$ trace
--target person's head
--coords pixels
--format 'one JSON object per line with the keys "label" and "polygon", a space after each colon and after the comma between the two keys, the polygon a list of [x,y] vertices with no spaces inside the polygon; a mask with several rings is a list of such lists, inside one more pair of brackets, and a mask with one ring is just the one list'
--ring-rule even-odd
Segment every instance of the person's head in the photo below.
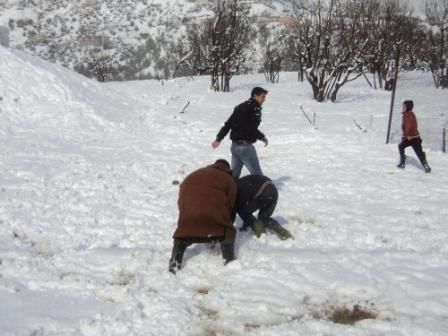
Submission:
{"label": "person's head", "polygon": [[261,105],[265,102],[268,91],[260,87],[254,87],[251,93],[251,98],[258,102]]}
{"label": "person's head", "polygon": [[405,112],[412,111],[414,107],[414,104],[412,100],[407,100],[405,101],[404,101],[402,106],[402,110],[403,114]]}
{"label": "person's head", "polygon": [[228,169],[230,169],[230,165],[228,161],[224,159],[217,159],[219,160],[215,161],[215,164],[222,166]]}
{"label": "person's head", "polygon": [[231,167],[228,161],[224,159],[218,159],[214,164],[213,166],[218,167],[226,171],[230,175],[234,174],[233,173],[231,169]]}

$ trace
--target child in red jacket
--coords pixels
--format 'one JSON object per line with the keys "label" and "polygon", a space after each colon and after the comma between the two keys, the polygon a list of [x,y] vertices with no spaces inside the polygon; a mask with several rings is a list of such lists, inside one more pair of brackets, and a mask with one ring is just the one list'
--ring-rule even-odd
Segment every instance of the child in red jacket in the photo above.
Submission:
{"label": "child in red jacket", "polygon": [[422,140],[419,133],[418,128],[417,120],[415,115],[413,111],[414,104],[412,100],[408,100],[403,102],[402,111],[403,118],[402,125],[403,135],[400,144],[398,145],[400,156],[400,162],[396,167],[404,169],[406,160],[405,149],[410,146],[412,146],[426,173],[430,173],[431,169],[427,162],[425,153],[422,148]]}

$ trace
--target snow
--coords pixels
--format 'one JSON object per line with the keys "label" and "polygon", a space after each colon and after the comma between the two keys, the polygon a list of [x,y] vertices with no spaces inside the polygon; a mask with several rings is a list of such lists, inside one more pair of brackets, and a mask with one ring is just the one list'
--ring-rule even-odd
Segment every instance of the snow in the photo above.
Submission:
{"label": "snow", "polygon": [[[0,329],[2,335],[424,335],[446,335],[448,331],[448,302],[447,155],[440,152],[439,122],[448,107],[447,93],[430,88],[430,75],[415,72],[403,75],[413,85],[404,86],[399,96],[413,97],[433,174],[425,174],[409,149],[409,162],[404,172],[395,168],[398,158],[396,144],[384,145],[390,93],[372,90],[360,79],[342,89],[337,104],[314,103],[308,83],[297,83],[295,73],[282,73],[279,85],[265,84],[263,75],[234,76],[231,93],[208,92],[209,78],[183,78],[163,82],[151,81],[99,84],[64,69],[11,49],[0,48],[0,258]],[[264,85],[269,91],[261,128],[271,141],[269,147],[257,146],[263,170],[279,188],[280,198],[275,217],[292,232],[296,240],[282,241],[270,234],[257,239],[249,232],[238,234],[236,251],[238,260],[224,267],[218,250],[198,245],[188,248],[182,269],[175,277],[167,271],[177,215],[177,186],[172,181],[181,181],[188,173],[221,157],[229,158],[229,140],[213,152],[211,142],[235,105],[244,100],[254,85]],[[377,314],[377,318],[350,325],[334,324],[327,314],[337,307],[352,307],[357,304]],[[311,126],[299,109],[300,103],[308,114],[316,113],[317,129]],[[394,134],[398,134],[399,120],[393,119]],[[355,119],[368,132],[362,132],[352,123]],[[179,113],[187,102],[191,102],[185,113]]]}

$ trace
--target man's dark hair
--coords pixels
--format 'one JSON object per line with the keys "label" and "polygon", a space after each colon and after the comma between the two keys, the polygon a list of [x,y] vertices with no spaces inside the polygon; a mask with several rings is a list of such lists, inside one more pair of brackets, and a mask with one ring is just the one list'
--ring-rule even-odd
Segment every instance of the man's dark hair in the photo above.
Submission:
{"label": "man's dark hair", "polygon": [[258,96],[263,94],[267,94],[268,92],[268,91],[260,87],[255,87],[254,89],[253,87],[251,94],[251,98],[255,97],[253,96]]}
{"label": "man's dark hair", "polygon": [[411,100],[407,100],[402,103],[406,106],[407,111],[412,111],[414,107],[414,102]]}
{"label": "man's dark hair", "polygon": [[220,164],[224,165],[228,168],[230,169],[230,165],[228,161],[224,159],[219,159],[214,163],[216,164]]}

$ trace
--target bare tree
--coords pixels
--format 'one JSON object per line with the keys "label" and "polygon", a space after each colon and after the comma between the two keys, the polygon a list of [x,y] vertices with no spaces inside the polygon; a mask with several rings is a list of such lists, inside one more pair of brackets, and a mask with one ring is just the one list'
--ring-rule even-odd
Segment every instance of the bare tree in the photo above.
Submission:
{"label": "bare tree", "polygon": [[[286,32],[284,27],[275,25],[269,26],[265,24],[262,24],[253,31],[254,41],[260,47],[261,51],[259,54],[260,70],[264,73],[266,81],[272,83],[279,83],[280,71],[290,70],[291,68],[290,59],[287,58],[287,39],[285,39]],[[298,70],[296,68],[290,71]]]}
{"label": "bare tree", "polygon": [[250,24],[248,14],[248,7],[239,0],[217,0],[214,7],[214,17],[205,20],[202,24],[194,24],[188,31],[187,38],[190,50],[186,57],[183,61],[187,63],[196,73],[201,74],[207,73],[211,75],[211,88],[216,91],[221,91],[228,92],[230,89],[230,81],[234,74],[239,72],[246,59],[246,55],[249,45]]}
{"label": "bare tree", "polygon": [[446,37],[448,26],[448,0],[426,0],[426,17],[431,28],[429,36],[430,52],[430,56],[429,63],[436,87],[448,88],[447,56],[447,37]]}
{"label": "bare tree", "polygon": [[369,34],[370,38],[366,59],[366,67],[368,72],[372,74],[373,78],[372,82],[375,89],[379,88],[389,90],[391,89],[394,81],[395,65],[393,51],[393,47],[398,41],[397,33],[400,28],[397,18],[402,14],[400,4],[396,1],[391,1],[371,0],[366,2],[363,8],[364,12],[363,29]]}
{"label": "bare tree", "polygon": [[265,77],[267,82],[274,83],[278,83],[279,79],[280,71],[282,71],[282,65],[283,59],[282,50],[282,46],[272,40],[268,40],[265,46],[263,56],[263,68]]}
{"label": "bare tree", "polygon": [[174,62],[173,77],[190,76],[195,75],[194,68],[188,61],[193,58],[191,56],[193,51],[186,47],[184,41],[185,37],[184,35],[181,39],[175,42],[171,46],[170,52],[174,58]]}
{"label": "bare tree", "polygon": [[291,36],[291,51],[301,65],[307,80],[312,85],[314,99],[320,102],[327,100],[335,101],[339,91],[345,84],[358,78],[362,75],[360,70],[364,62],[363,58],[368,42],[368,37],[359,33],[359,23],[362,12],[355,6],[348,6],[357,0],[318,0],[314,1],[306,0],[294,1],[295,16],[298,23]]}
{"label": "bare tree", "polygon": [[408,7],[398,0],[370,0],[362,2],[361,7],[364,14],[361,23],[361,30],[365,31],[369,37],[369,42],[365,59],[365,70],[372,75],[372,82],[366,77],[369,84],[376,89],[378,88],[391,90],[393,86],[396,63],[395,58],[395,54],[398,47],[401,48],[402,59],[400,63],[404,67],[414,69],[418,67],[422,58],[421,56],[426,37],[426,32],[420,19],[414,16]]}
{"label": "bare tree", "polygon": [[113,75],[114,71],[113,63],[112,59],[109,55],[103,54],[99,55],[95,55],[91,60],[91,64],[90,65],[93,72],[96,78],[99,82],[105,82],[111,79]]}
{"label": "bare tree", "polygon": [[111,56],[105,53],[98,52],[92,50],[85,57],[82,63],[75,66],[75,70],[80,73],[88,77],[92,77],[96,78],[100,82],[105,82],[114,78],[117,76],[117,69]]}
{"label": "bare tree", "polygon": [[340,90],[345,84],[363,76],[373,88],[391,89],[394,83],[397,63],[395,58],[398,47],[402,56],[399,63],[402,68],[411,69],[421,68],[425,53],[425,41],[427,37],[426,29],[419,18],[414,16],[407,6],[398,0],[296,0],[293,4],[296,19],[298,23],[290,36],[289,52],[294,58],[312,87],[314,98],[318,101],[330,100],[335,101]]}

